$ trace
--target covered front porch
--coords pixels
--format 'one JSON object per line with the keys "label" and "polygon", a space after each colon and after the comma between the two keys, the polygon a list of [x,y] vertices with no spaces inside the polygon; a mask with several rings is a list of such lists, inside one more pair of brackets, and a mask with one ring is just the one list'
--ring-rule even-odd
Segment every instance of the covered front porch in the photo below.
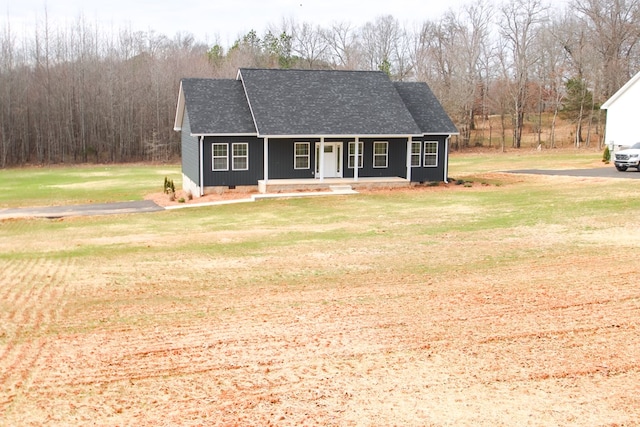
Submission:
{"label": "covered front porch", "polygon": [[399,188],[411,186],[411,182],[405,178],[397,177],[362,177],[354,179],[355,178],[291,179],[271,179],[258,181],[258,189],[261,194],[271,193],[305,191],[326,191],[334,189],[341,189],[350,188],[354,190],[362,189],[385,188]]}

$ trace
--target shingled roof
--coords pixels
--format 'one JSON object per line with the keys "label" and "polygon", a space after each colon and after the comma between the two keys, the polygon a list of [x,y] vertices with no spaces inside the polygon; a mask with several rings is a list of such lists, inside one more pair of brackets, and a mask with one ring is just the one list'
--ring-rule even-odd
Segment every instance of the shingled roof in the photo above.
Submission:
{"label": "shingled roof", "polygon": [[393,83],[384,72],[371,71],[250,69],[240,68],[237,80],[209,79],[182,79],[175,130],[180,130],[185,108],[188,112],[192,135],[257,135],[262,137],[313,136],[406,136],[428,134],[456,134],[457,130],[433,94],[425,83]]}
{"label": "shingled roof", "polygon": [[239,76],[244,84],[259,135],[338,135],[415,135],[421,132],[386,74],[381,72],[361,71],[240,69]]}
{"label": "shingled roof", "polygon": [[426,83],[422,82],[395,82],[394,85],[423,134],[458,134],[458,130],[433,93]]}
{"label": "shingled roof", "polygon": [[251,113],[246,99],[242,82],[228,79],[202,79],[191,78],[181,80],[181,91],[175,128],[179,129],[182,122],[180,103],[182,102],[182,115],[186,104],[192,135],[256,135],[256,131]]}

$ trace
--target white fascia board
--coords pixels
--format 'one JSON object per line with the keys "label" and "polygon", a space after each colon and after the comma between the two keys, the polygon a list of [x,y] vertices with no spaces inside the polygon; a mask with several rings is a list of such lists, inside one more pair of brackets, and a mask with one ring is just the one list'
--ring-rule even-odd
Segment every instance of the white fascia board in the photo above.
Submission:
{"label": "white fascia board", "polygon": [[237,78],[236,79],[241,81],[246,100],[249,107],[252,118],[253,124],[259,135],[259,130],[258,125],[256,121],[255,115],[251,104],[251,101],[247,93],[243,78],[242,77],[241,70],[239,69],[237,74]]}
{"label": "white fascia board", "polygon": [[391,135],[377,134],[351,134],[353,135],[337,134],[333,135],[329,134],[321,134],[323,135],[313,134],[308,135],[302,134],[296,134],[294,135],[259,135],[257,136],[272,139],[294,139],[303,138],[307,139],[313,138],[318,139],[322,138],[326,139],[330,138],[335,139],[348,139],[361,138],[359,139],[368,138],[394,138],[403,139],[422,136],[422,134],[413,134],[409,135],[405,134],[395,134]]}
{"label": "white fascia board", "polygon": [[215,136],[228,137],[257,137],[259,136],[255,133],[247,134],[249,133],[196,133],[192,133],[191,136],[196,137],[211,137]]}
{"label": "white fascia board", "polygon": [[437,133],[433,132],[435,133],[424,133],[423,136],[447,136],[460,135],[460,133],[459,132],[451,133]]}
{"label": "white fascia board", "polygon": [[180,87],[179,91],[178,98],[176,113],[174,124],[174,131],[182,131],[182,124],[184,119],[185,105],[185,98],[182,85],[182,82],[180,82]]}
{"label": "white fascia board", "polygon": [[600,108],[603,109],[607,109],[623,94],[640,79],[640,71],[634,75],[634,76],[603,104]]}

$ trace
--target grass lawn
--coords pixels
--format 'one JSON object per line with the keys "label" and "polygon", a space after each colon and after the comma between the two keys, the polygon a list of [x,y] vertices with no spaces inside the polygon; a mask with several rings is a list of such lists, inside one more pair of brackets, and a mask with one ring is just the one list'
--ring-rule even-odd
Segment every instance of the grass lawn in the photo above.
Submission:
{"label": "grass lawn", "polygon": [[59,166],[48,168],[34,167],[0,170],[0,207],[40,206],[55,205],[95,203],[118,201],[141,200],[148,192],[162,192],[165,177],[173,180],[177,188],[181,183],[180,165],[151,166],[147,165],[80,165],[78,166]]}
{"label": "grass lawn", "polygon": [[[532,151],[494,155],[453,154],[449,175],[468,178],[475,184],[417,188],[321,198],[268,200],[247,204],[202,207],[154,213],[83,218],[7,220],[0,223],[0,425],[330,425],[353,426],[402,425],[636,425],[640,415],[640,334],[638,330],[640,291],[634,282],[637,245],[640,236],[638,180],[511,175],[495,172],[506,169],[537,168],[559,169],[598,164],[599,152],[547,154]],[[42,177],[38,186],[28,187],[26,176],[32,169],[3,171],[3,181],[21,182],[30,202],[99,200],[92,192],[76,193],[75,187],[92,180],[101,191],[100,200],[121,199],[114,182],[139,174],[140,187],[128,189],[125,197],[136,198],[161,189],[165,175],[177,181],[179,167],[119,167],[113,182],[93,166],[72,178],[73,168],[52,170],[51,182]],[[17,190],[2,204],[22,204]],[[47,195],[54,184],[57,198]]]}
{"label": "grass lawn", "polygon": [[[58,166],[49,168],[33,167],[14,169],[0,169],[0,208],[28,206],[38,206],[95,203],[119,201],[140,200],[149,194],[162,191],[165,177],[174,181],[176,189],[180,188],[182,179],[180,165],[164,165],[160,166],[140,165],[80,165],[78,166]],[[451,153],[449,165],[449,176],[455,178],[471,178],[475,175],[492,171],[539,168],[544,169],[568,169],[600,166],[602,157],[600,152],[592,150],[578,150],[570,149],[535,151],[527,149],[503,153],[495,150],[485,151],[480,153],[456,152]]]}

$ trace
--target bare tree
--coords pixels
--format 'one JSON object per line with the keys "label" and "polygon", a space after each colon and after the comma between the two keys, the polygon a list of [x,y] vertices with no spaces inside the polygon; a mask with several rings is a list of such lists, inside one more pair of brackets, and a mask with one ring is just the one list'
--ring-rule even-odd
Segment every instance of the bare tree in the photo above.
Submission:
{"label": "bare tree", "polygon": [[513,113],[513,145],[516,149],[521,147],[522,136],[525,114],[529,93],[529,71],[539,58],[532,49],[533,44],[538,31],[544,21],[547,8],[540,0],[512,0],[501,7],[500,33],[505,41],[502,58],[503,62],[503,69],[511,82],[511,90]]}
{"label": "bare tree", "polygon": [[323,29],[318,26],[314,26],[306,21],[301,24],[292,26],[292,33],[293,41],[292,50],[299,57],[306,68],[314,68],[322,65],[326,57],[326,54],[329,49],[326,36]]}
{"label": "bare tree", "polygon": [[365,68],[372,70],[382,70],[391,75],[398,71],[398,64],[396,60],[401,54],[396,50],[400,43],[399,41],[403,34],[399,22],[392,15],[388,15],[377,18],[374,22],[369,22],[364,25],[361,31],[361,43],[366,63]]}
{"label": "bare tree", "polygon": [[334,68],[345,69],[356,69],[361,61],[361,52],[359,39],[356,29],[350,23],[340,22],[334,22],[327,30],[323,32],[328,49],[329,61]]}
{"label": "bare tree", "polygon": [[632,65],[637,67],[640,54],[638,50],[638,42],[640,38],[640,0],[574,0],[571,6],[577,13],[584,26],[589,32],[589,40],[595,47],[600,57],[600,64],[602,64],[602,94],[605,99],[609,97],[627,81],[632,75]]}

